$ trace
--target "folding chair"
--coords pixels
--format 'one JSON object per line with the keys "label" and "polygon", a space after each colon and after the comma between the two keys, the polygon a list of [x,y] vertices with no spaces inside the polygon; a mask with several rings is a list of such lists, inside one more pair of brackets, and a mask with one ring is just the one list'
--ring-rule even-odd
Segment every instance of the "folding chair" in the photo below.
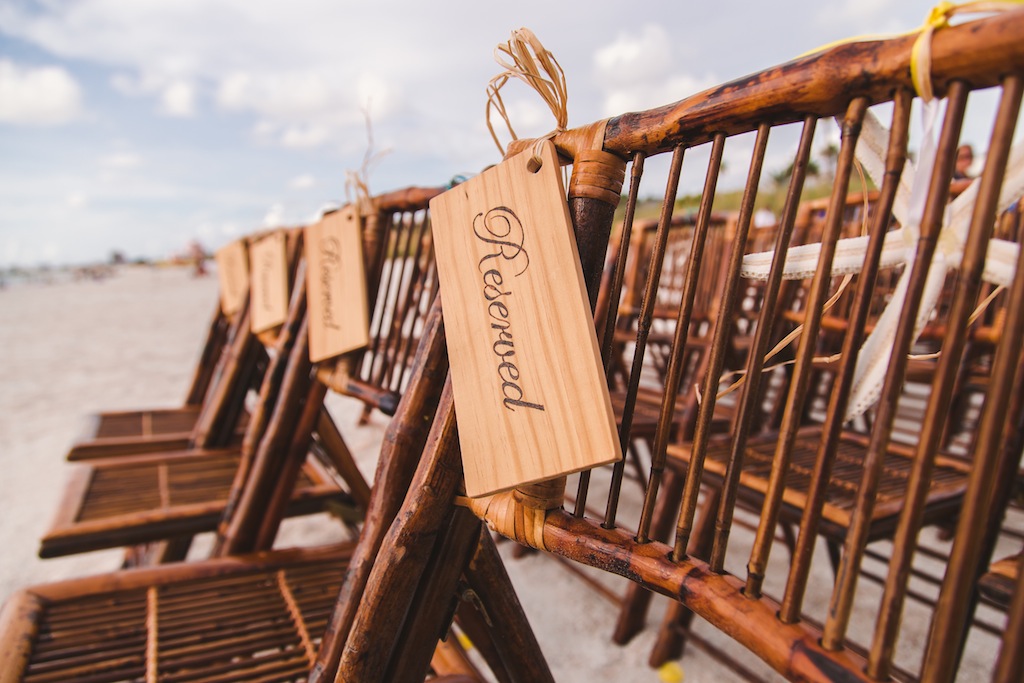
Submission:
{"label": "folding chair", "polygon": [[[528,486],[469,505],[500,533],[543,550],[624,577],[678,601],[788,678],[803,680],[883,680],[904,667],[925,680],[951,680],[960,666],[979,575],[988,565],[1000,514],[1023,446],[1020,349],[1024,334],[1024,280],[1011,274],[1021,269],[1020,249],[992,238],[994,219],[1019,190],[1022,154],[1010,149],[1024,85],[1024,10],[939,30],[931,37],[930,83],[947,101],[933,167],[918,180],[927,188],[920,239],[914,242],[906,296],[892,305],[897,321],[881,379],[855,371],[890,210],[901,195],[913,92],[909,74],[913,36],[843,45],[739,80],[658,109],[624,115],[553,137],[561,155],[574,161],[569,198],[585,280],[594,301],[626,158],[633,162],[626,216],[629,221],[646,157],[673,151],[671,177],[677,178],[685,150],[711,143],[708,178],[718,177],[726,143],[752,132],[753,153],[722,305],[725,321],[737,302],[744,247],[769,134],[795,123],[800,137],[789,205],[795,210],[815,124],[822,117],[841,116],[844,136],[827,222],[814,260],[804,323],[754,543],[745,577],[727,571],[725,562],[748,452],[756,437],[749,435],[760,367],[747,374],[730,451],[717,484],[722,501],[713,508],[708,560],[687,553],[697,520],[698,495],[710,472],[711,425],[730,331],[723,324],[716,327],[672,546],[651,540],[650,528],[664,470],[685,334],[674,342],[649,480],[635,534],[620,529],[614,476],[604,520],[562,510],[565,479]],[[398,662],[424,661],[423,635],[439,625],[416,606],[420,593],[453,589],[435,557],[443,557],[442,535],[457,531],[452,517],[460,475],[454,403],[443,398],[429,449],[416,478],[431,487],[410,494],[371,573],[339,666],[340,680],[354,680]],[[841,223],[840,213],[868,109],[879,103],[894,132],[882,135],[879,209],[861,262],[836,380],[826,390],[829,414],[812,449],[794,558],[782,568],[782,603],[766,595],[767,562],[782,507],[792,503],[788,465],[799,458],[800,430]],[[949,468],[938,452],[983,274],[1008,282],[1009,290],[996,305],[1007,311],[967,468]],[[920,649],[893,656],[908,593],[907,580],[921,524],[943,505],[959,508],[952,548],[932,625]],[[909,454],[890,442],[892,424],[919,313],[925,318],[949,268],[959,271],[950,307],[934,313],[943,330],[941,350],[917,447]],[[999,96],[986,165],[966,219],[943,231],[953,157],[969,93],[994,86]],[[837,578],[824,614],[804,616],[811,547],[820,530],[832,523],[825,507],[829,483],[848,469],[857,471],[844,509],[846,533]],[[880,523],[896,530],[882,602],[857,585],[866,544]],[[851,464],[842,457],[842,426],[853,398],[870,403],[878,391],[880,397],[864,457]],[[784,215],[759,319],[773,321],[793,219]],[[1023,674],[1012,641],[1003,647],[998,680],[1019,680]],[[853,608],[868,599],[875,627],[853,622]],[[945,261],[933,260],[940,235],[959,244]],[[683,298],[678,325],[685,330],[692,301]],[[763,352],[756,343],[747,365],[763,363]],[[771,339],[765,323],[756,329],[759,340]],[[676,188],[669,184],[664,205],[671,204]],[[902,498],[897,510],[889,501],[893,491]],[[868,648],[853,644],[867,634]]]}
{"label": "folding chair", "polygon": [[[52,527],[41,540],[40,557],[50,557],[102,548],[139,544],[174,538],[183,539],[172,555],[181,555],[187,550],[188,540],[196,533],[216,529],[233,482],[264,442],[278,444],[292,425],[280,415],[290,401],[299,401],[299,390],[285,380],[302,371],[293,360],[292,348],[305,316],[305,283],[301,280],[294,289],[288,319],[276,341],[277,346],[241,447],[229,448],[199,448],[161,453],[125,454],[78,464]],[[326,502],[344,495],[325,468],[310,459],[294,496],[292,514],[305,514],[322,509]],[[290,241],[291,263],[297,266],[302,234],[293,231]]]}
{"label": "folding chair", "polygon": [[225,446],[234,441],[240,441],[245,425],[244,401],[248,389],[258,387],[267,356],[252,335],[244,308],[227,317],[218,304],[196,367],[184,404],[177,408],[106,412],[88,416],[83,432],[69,450],[66,460],[75,461],[125,454]]}

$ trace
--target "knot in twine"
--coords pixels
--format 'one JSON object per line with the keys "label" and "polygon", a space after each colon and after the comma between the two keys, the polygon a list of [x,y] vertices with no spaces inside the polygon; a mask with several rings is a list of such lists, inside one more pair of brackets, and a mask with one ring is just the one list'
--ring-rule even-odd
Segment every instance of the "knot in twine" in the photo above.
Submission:
{"label": "knot in twine", "polygon": [[525,27],[512,32],[509,42],[496,46],[494,53],[495,61],[506,70],[489,80],[487,89],[486,121],[493,140],[504,157],[506,150],[499,140],[491,120],[492,107],[503,120],[513,140],[518,139],[509,117],[500,92],[510,79],[519,79],[536,91],[548,106],[556,121],[556,128],[536,140],[528,167],[531,172],[537,172],[542,165],[540,151],[545,141],[566,130],[568,121],[567,108],[567,90],[564,72],[552,53],[546,49],[533,32]]}
{"label": "knot in twine", "polygon": [[947,1],[941,2],[931,9],[923,25],[918,31],[918,36],[912,48],[910,64],[911,78],[917,94],[927,102],[935,99],[931,76],[931,42],[933,34],[938,30],[950,26],[949,20],[957,14],[976,13],[994,13],[1018,8],[1024,5],[1024,0],[979,0],[958,5]]}

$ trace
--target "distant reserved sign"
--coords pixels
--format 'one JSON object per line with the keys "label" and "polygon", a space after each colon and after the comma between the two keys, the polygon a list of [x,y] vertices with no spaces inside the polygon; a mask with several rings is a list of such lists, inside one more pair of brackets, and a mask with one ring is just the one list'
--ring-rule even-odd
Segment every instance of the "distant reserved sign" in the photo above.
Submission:
{"label": "distant reserved sign", "polygon": [[[479,496],[621,460],[616,428],[554,147],[550,142],[545,148],[542,168],[535,174],[526,168],[531,152],[514,157],[430,201],[459,433],[468,496]],[[580,405],[580,396],[587,397],[588,404]]]}
{"label": "distant reserved sign", "polygon": [[286,248],[286,237],[284,231],[276,231],[252,243],[249,250],[249,256],[251,275],[251,328],[254,333],[259,333],[285,323],[287,317],[289,298],[288,275]]}
{"label": "distant reserved sign", "polygon": [[362,237],[362,223],[356,206],[349,206],[325,216],[322,220],[306,229],[304,245],[307,263],[306,275],[310,321],[309,333],[311,362],[319,362],[364,347],[369,343],[369,319]]}
{"label": "distant reserved sign", "polygon": [[221,308],[225,315],[232,315],[238,312],[244,304],[249,287],[249,280],[247,251],[244,239],[239,239],[223,247],[216,252],[215,257],[217,265],[220,294]]}

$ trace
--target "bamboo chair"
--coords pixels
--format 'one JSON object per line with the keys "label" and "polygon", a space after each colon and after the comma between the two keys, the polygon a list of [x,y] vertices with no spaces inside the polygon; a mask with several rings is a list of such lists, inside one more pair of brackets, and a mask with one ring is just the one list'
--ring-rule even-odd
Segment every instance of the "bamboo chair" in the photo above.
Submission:
{"label": "bamboo chair", "polygon": [[88,417],[85,428],[67,453],[66,460],[75,461],[126,454],[224,446],[241,440],[247,414],[244,407],[245,396],[249,388],[258,387],[266,361],[265,354],[253,337],[243,311],[236,312],[232,317],[225,316],[218,305],[197,364],[184,404],[178,408],[136,410],[99,413]]}
{"label": "bamboo chair", "polygon": [[[702,483],[709,472],[708,447],[728,329],[717,326],[672,546],[651,540],[651,524],[666,461],[673,402],[666,399],[637,533],[621,530],[614,479],[604,520],[587,520],[579,503],[589,491],[579,490],[575,512],[562,510],[565,480],[522,486],[502,500],[514,514],[495,519],[496,501],[474,501],[469,505],[502,534],[551,553],[622,576],[680,602],[788,678],[803,680],[886,680],[896,667],[911,666],[923,680],[951,680],[960,664],[966,632],[976,600],[975,585],[990,556],[1007,483],[1007,462],[1015,473],[1022,444],[1020,425],[1024,402],[1020,352],[1024,326],[1024,279],[1013,278],[980,426],[970,449],[971,467],[935,491],[929,483],[946,468],[937,451],[967,336],[966,319],[975,304],[1024,85],[1024,10],[937,31],[931,39],[931,78],[936,91],[948,98],[917,251],[894,342],[857,491],[844,511],[849,521],[838,576],[822,624],[803,616],[811,545],[825,524],[824,498],[840,448],[841,430],[886,223],[876,219],[857,287],[837,380],[829,391],[829,416],[813,460],[794,559],[780,573],[786,575],[781,604],[765,594],[766,564],[786,492],[786,472],[797,440],[835,247],[856,144],[867,108],[877,103],[894,102],[878,215],[887,217],[904,164],[912,95],[909,64],[914,36],[843,45],[740,80],[659,109],[625,115],[554,137],[561,156],[574,160],[569,198],[585,280],[594,301],[626,159],[633,161],[626,215],[629,226],[645,157],[673,151],[673,177],[687,148],[710,142],[709,187],[698,223],[706,226],[725,144],[735,135],[757,132],[739,227],[741,238],[747,233],[769,132],[781,124],[802,123],[800,144],[775,262],[784,260],[815,124],[820,117],[842,116],[844,136],[821,253],[806,308],[809,312],[793,367],[782,430],[746,576],[731,574],[724,565],[749,441],[746,437],[759,369],[748,373],[731,452],[721,483],[707,561],[688,553]],[[435,567],[443,529],[450,530],[460,475],[454,404],[443,396],[430,447],[416,477],[431,487],[410,494],[371,573],[339,667],[340,680],[354,680],[425,651],[424,633],[437,632],[437,619],[417,609],[417,594],[441,589],[447,580]],[[948,198],[950,171],[965,105],[971,90],[997,86],[1000,100],[953,302],[946,315],[940,358],[917,450],[905,460],[901,509],[891,510],[885,467],[895,450],[889,438],[925,277]],[[942,498],[957,502],[959,515],[940,600],[922,651],[896,666],[893,650],[907,596],[907,577],[920,527],[933,503]],[[858,581],[865,546],[880,515],[889,515],[896,530],[884,595],[870,603],[878,618],[864,649],[851,643],[852,608],[865,598]],[[736,239],[723,305],[726,319],[736,301],[744,240]],[[1005,643],[996,680],[1021,680],[1023,673],[1014,639]],[[761,319],[772,320],[782,273],[776,265],[766,287]],[[680,367],[670,365],[666,395],[674,395]],[[679,319],[682,330],[693,303],[684,298]],[[759,343],[770,339],[769,324],[756,330]],[[764,355],[758,343],[749,358],[755,366]],[[667,187],[665,205],[671,206],[676,187]],[[673,354],[685,351],[685,339],[676,339]]]}
{"label": "bamboo chair", "polygon": [[[269,330],[264,337],[275,337],[276,349],[241,447],[191,449],[160,453],[124,454],[79,464],[69,484],[54,522],[41,541],[40,557],[50,557],[107,548],[180,538],[179,548],[167,551],[167,560],[184,554],[193,534],[215,529],[221,517],[232,483],[264,442],[277,444],[291,426],[278,415],[290,401],[298,401],[300,397],[285,380],[297,371],[291,359],[291,350],[305,315],[305,282],[301,278],[294,289],[287,323],[278,335]],[[302,481],[294,492],[292,514],[306,514],[321,510],[328,501],[348,498],[333,480],[329,471],[313,458],[304,467]],[[289,249],[296,273],[301,247],[301,232],[290,233]]]}

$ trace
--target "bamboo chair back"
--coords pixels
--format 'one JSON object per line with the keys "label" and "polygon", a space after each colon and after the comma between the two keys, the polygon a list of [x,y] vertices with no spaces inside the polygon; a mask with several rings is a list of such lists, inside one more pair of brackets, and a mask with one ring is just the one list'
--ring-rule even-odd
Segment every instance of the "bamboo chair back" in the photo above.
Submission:
{"label": "bamboo chair back", "polygon": [[[1011,152],[1024,84],[1024,10],[938,31],[932,39],[931,72],[934,90],[946,98],[932,173],[919,175],[926,197],[904,299],[890,306],[896,315],[890,361],[884,365],[873,427],[847,499],[844,549],[825,612],[815,616],[806,600],[811,544],[826,523],[824,504],[832,472],[845,469],[840,438],[851,396],[884,239],[906,169],[913,96],[909,65],[913,37],[841,45],[655,110],[627,114],[554,137],[562,157],[574,159],[569,198],[585,280],[594,302],[622,177],[628,159],[629,187],[621,249],[626,249],[646,159],[672,153],[656,260],[662,258],[684,156],[707,145],[706,179],[677,330],[688,330],[699,272],[708,265],[701,257],[726,146],[754,143],[735,238],[729,257],[719,319],[729,321],[739,298],[744,251],[769,138],[795,123],[799,140],[777,244],[758,317],[728,457],[713,487],[721,490],[706,560],[689,553],[702,485],[711,474],[708,459],[712,423],[732,325],[716,325],[672,544],[651,541],[650,529],[665,467],[686,334],[674,338],[648,482],[637,519],[620,520],[621,475],[610,478],[602,520],[585,517],[590,478],[580,477],[574,513],[561,509],[566,480],[520,487],[500,500],[464,501],[499,532],[534,547],[628,578],[680,602],[787,677],[804,680],[886,680],[895,669],[906,669],[926,680],[951,680],[959,667],[979,574],[987,566],[1007,490],[1009,461],[1016,471],[1023,433],[1015,428],[1024,410],[1020,356],[1024,332],[1024,278],[1010,276],[1003,301],[1006,322],[996,344],[991,383],[983,391],[984,408],[970,448],[971,467],[949,473],[938,448],[970,327],[966,321],[976,306],[987,252],[1006,259],[1010,273],[1020,268],[1020,250],[993,242],[992,228],[1024,165],[1019,149]],[[746,571],[726,564],[765,353],[775,339],[782,277],[817,121],[839,116],[843,137],[826,220],[808,278],[804,327],[796,348],[761,511]],[[834,380],[827,388],[828,412],[809,461],[795,556],[780,567],[768,565],[816,363],[826,294],[834,286],[833,263],[857,147],[875,114],[892,130],[881,133],[879,201],[852,291],[851,314]],[[424,566],[410,551],[445,516],[438,509],[451,505],[456,487],[444,477],[458,476],[454,407],[443,397],[435,437],[417,476],[431,491],[411,495],[391,532],[388,561],[375,567],[342,662],[342,676],[356,680],[377,646],[380,658],[407,651],[394,629],[405,620],[381,609],[388,602],[417,614],[410,592],[435,577],[412,580]],[[957,527],[936,613],[922,648],[895,656],[916,537],[935,504],[959,506]],[[949,197],[949,177],[967,103],[975,89],[995,88],[999,101],[990,125],[986,166],[967,218],[960,224],[963,255],[959,266],[935,257]],[[935,310],[942,328],[941,351],[916,448],[902,451],[898,476],[890,477],[892,421],[915,337],[913,320],[927,312],[948,271],[955,288],[949,308]],[[857,577],[880,510],[888,514],[895,531],[889,574],[882,597],[866,598]],[[638,374],[646,347],[638,338],[630,367]],[[864,625],[853,618],[866,599],[874,612]],[[902,490],[899,510],[886,502],[890,485]],[[626,411],[637,398],[633,387],[624,398]],[[628,424],[623,420],[620,442],[629,443]],[[605,335],[603,352],[611,353],[611,335]],[[865,403],[872,402],[876,386],[872,380]]]}
{"label": "bamboo chair back", "polygon": [[[1005,76],[1005,69],[989,69],[981,56],[955,65],[972,71],[970,81],[997,82],[1003,99],[992,124],[988,167],[983,175],[960,277],[943,278],[947,263],[934,259],[935,247],[923,239],[916,248],[915,267],[902,274],[913,284],[903,303],[894,346],[869,437],[863,438],[864,460],[847,460],[841,436],[869,311],[878,284],[871,255],[856,281],[835,379],[820,389],[828,407],[823,426],[806,442],[804,418],[821,343],[821,311],[833,280],[831,257],[845,221],[842,215],[859,136],[869,107],[887,99],[866,91],[833,103],[833,114],[843,117],[844,137],[829,209],[822,224],[820,259],[806,282],[804,328],[795,355],[778,437],[765,441],[759,480],[764,503],[739,603],[764,605],[768,622],[778,627],[800,626],[804,642],[822,639],[824,654],[860,671],[860,653],[847,642],[866,542],[884,530],[878,522],[884,518],[895,538],[889,578],[876,626],[867,642],[867,675],[884,679],[894,668],[895,642],[907,594],[906,576],[919,530],[939,510],[960,507],[960,521],[943,591],[952,590],[935,615],[932,637],[925,651],[907,655],[904,666],[929,677],[956,664],[973,599],[972,579],[991,555],[991,517],[1001,513],[991,499],[973,499],[974,490],[999,489],[994,467],[1021,449],[1019,436],[1006,443],[1003,422],[1013,388],[1019,357],[1018,341],[999,340],[1004,388],[987,387],[985,412],[971,445],[973,469],[957,465],[938,454],[964,347],[971,334],[965,319],[979,303],[979,274],[1005,194],[1004,177],[1020,171],[1021,157],[1009,151],[1019,116],[1021,74]],[[747,479],[752,479],[748,427],[759,407],[757,395],[765,351],[779,339],[770,329],[780,300],[771,277],[759,313],[755,349],[748,360],[738,422],[726,449],[712,452],[709,429],[730,332],[716,328],[712,359],[701,389],[703,395],[671,557],[677,569],[696,560],[686,552],[696,525],[697,495],[708,475],[723,490],[710,545],[707,588],[724,575],[734,510]],[[905,384],[908,354],[915,350],[913,322],[921,308],[928,266],[939,275],[939,287],[955,287],[947,307],[938,306],[928,322],[943,330],[942,353],[931,379],[928,405],[914,449],[906,452],[890,443],[897,402]],[[971,87],[952,75],[943,85],[949,97],[937,150],[931,182],[921,224],[922,234],[939,236],[949,195],[950,168]],[[708,177],[718,174],[717,162],[735,132],[758,131],[745,196],[751,207],[769,135],[775,129],[779,111],[735,129],[722,107],[712,114],[716,127],[696,115],[692,131],[684,115],[674,120],[688,149],[703,130],[729,130],[713,135]],[[803,617],[811,548],[818,532],[839,523],[845,543],[828,612],[820,615],[821,630]],[[770,551],[782,509],[789,504],[802,508],[796,554],[783,575],[780,616],[773,618],[774,602],[763,595]],[[903,172],[912,93],[893,80],[896,89],[884,163],[891,174]],[[891,225],[890,208],[898,200],[896,180],[888,176],[882,185],[871,231],[871,244],[879,248]],[[645,544],[668,438],[657,438],[651,477],[635,542]],[[803,118],[802,143],[797,153],[790,197],[800,196],[801,170],[817,116],[805,116],[794,106],[791,120]],[[687,100],[671,109],[619,118],[608,125],[619,134],[636,121],[649,136],[660,115],[686,111]],[[763,629],[746,644],[771,663],[774,648],[795,646],[763,636]],[[852,468],[848,491],[834,492],[834,472]],[[770,75],[746,83],[785,89],[787,78]],[[831,518],[825,502],[842,493],[843,520]],[[899,41],[870,46],[894,63]],[[742,253],[734,250],[726,278],[736,282]],[[994,305],[1010,313],[1020,305],[1012,292]],[[737,286],[730,284],[722,306],[727,320]],[[631,137],[634,171],[645,150]],[[781,234],[792,233],[791,208],[785,209]],[[632,546],[634,561],[649,560],[652,551]],[[749,228],[750,214],[741,213],[738,229],[742,237]],[[756,110],[761,93],[748,87],[750,110]],[[614,542],[606,532],[589,534],[598,545]],[[581,560],[580,554],[556,543],[547,547]],[[611,504],[602,531],[618,524]],[[578,517],[564,525],[576,531],[589,525]],[[786,258],[784,240],[775,249],[777,259]],[[620,495],[613,485],[606,498],[612,502]],[[749,628],[759,621],[751,616],[748,623],[728,628]],[[886,78],[881,77],[865,89],[873,92]],[[689,340],[681,340],[674,352],[681,355]],[[684,146],[679,145],[674,161],[681,163]],[[666,189],[666,205],[676,190]],[[617,540],[619,550],[632,544]],[[667,384],[677,381],[670,369]]]}
{"label": "bamboo chair back", "polygon": [[367,404],[366,416],[375,408],[388,415],[393,415],[411,374],[411,361],[421,335],[427,314],[438,290],[427,202],[445,188],[418,188],[414,187],[374,197],[368,202],[364,217],[364,255],[367,271],[367,287],[370,316],[370,342],[365,350],[348,356],[338,363],[324,365],[317,370],[319,378],[333,390],[359,398]]}
{"label": "bamboo chair back", "polygon": [[[374,213],[364,217],[364,258],[368,267],[368,294],[371,306],[371,344],[366,353],[356,352],[314,368],[308,358],[308,331],[304,323],[292,351],[295,394],[279,408],[289,415],[293,429],[280,431],[285,444],[261,443],[252,471],[240,471],[230,500],[238,500],[238,508],[229,503],[221,523],[218,554],[234,554],[271,548],[316,428],[318,443],[347,451],[341,436],[324,417],[322,406],[328,388],[356,397],[386,413],[395,414],[401,390],[407,381],[415,351],[437,288],[429,235],[428,201],[443,188],[412,188],[372,198]],[[343,462],[332,462],[335,468],[359,482],[358,471],[351,471],[350,456]],[[368,501],[369,490],[364,484],[355,494],[364,507]]]}
{"label": "bamboo chair back", "polygon": [[[241,445],[230,448],[196,448],[170,453],[150,453],[95,460],[77,466],[52,525],[41,541],[40,556],[46,557],[178,538],[182,539],[181,550],[158,550],[162,557],[181,558],[192,534],[215,529],[226,505],[231,505],[233,488],[245,477],[260,449],[278,449],[291,434],[287,421],[276,411],[301,400],[292,386],[284,382],[289,372],[298,372],[290,353],[305,315],[304,279],[296,278],[301,248],[301,230],[290,230],[287,245],[290,279],[295,282],[288,324],[263,336],[276,343]],[[286,501],[292,514],[304,514],[322,509],[325,501],[338,497],[342,492],[323,467],[311,461],[292,482],[298,482],[298,491]],[[245,348],[233,347],[232,351],[246,352],[256,338],[238,329],[238,337],[246,338]],[[228,367],[236,369],[244,364],[228,360]],[[239,324],[248,325],[248,315],[241,315]],[[145,557],[145,552],[132,554],[132,558]],[[283,401],[281,392],[291,391]]]}

